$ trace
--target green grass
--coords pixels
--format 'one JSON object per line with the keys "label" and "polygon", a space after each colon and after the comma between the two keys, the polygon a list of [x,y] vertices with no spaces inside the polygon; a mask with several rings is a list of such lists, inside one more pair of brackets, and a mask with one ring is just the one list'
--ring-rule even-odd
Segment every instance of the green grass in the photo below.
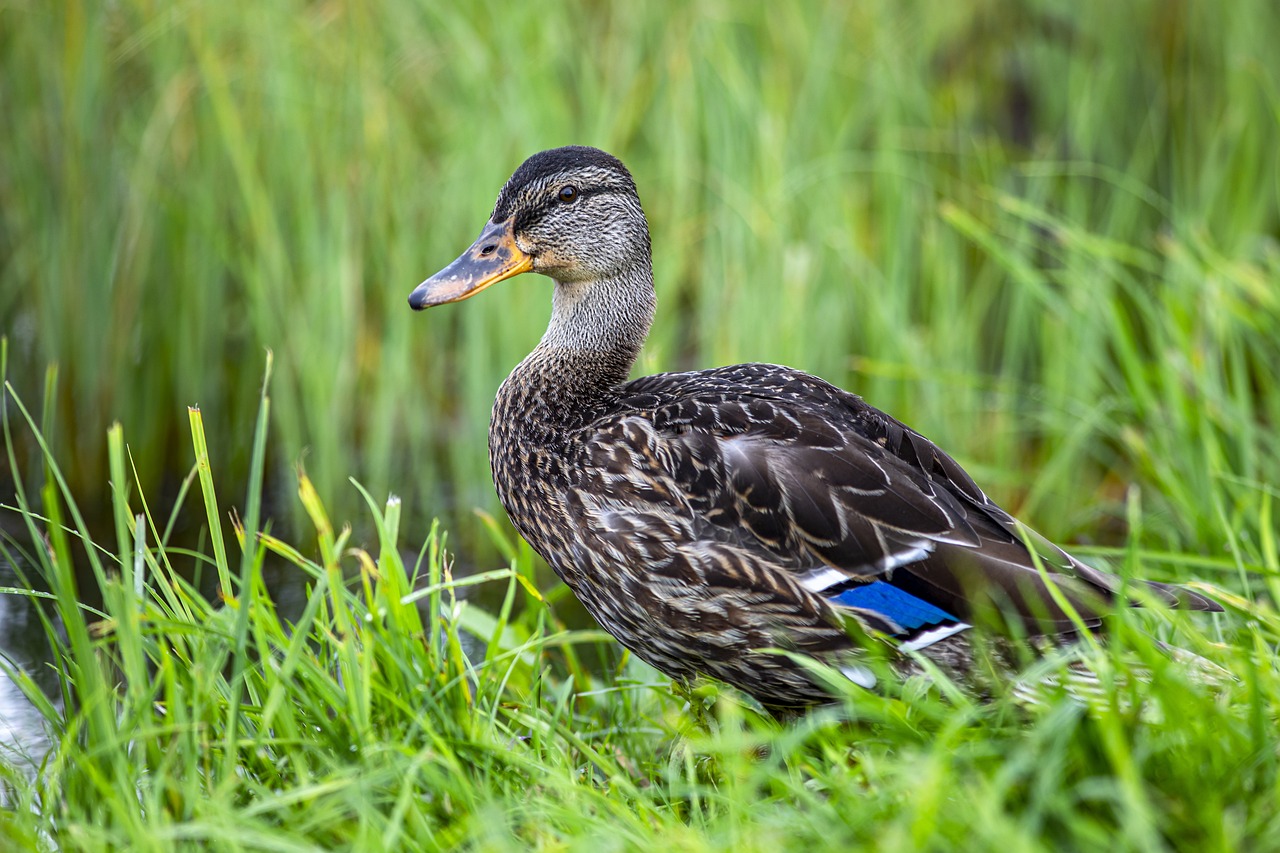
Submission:
{"label": "green grass", "polygon": [[[893,681],[876,694],[850,686],[844,701],[784,726],[708,684],[679,700],[644,666],[608,655],[601,632],[567,629],[533,586],[529,551],[499,539],[510,565],[481,575],[456,577],[439,528],[404,551],[399,498],[380,503],[359,486],[376,538],[362,544],[331,521],[311,480],[299,473],[296,496],[312,527],[305,543],[284,541],[257,525],[261,493],[250,487],[233,538],[197,553],[165,544],[171,513],[203,514],[212,532],[223,528],[201,411],[191,411],[195,490],[183,506],[161,507],[147,503],[130,473],[115,480],[120,550],[94,545],[55,459],[48,456],[38,515],[21,497],[21,516],[40,546],[25,554],[48,584],[49,633],[63,694],[54,702],[21,670],[4,669],[43,713],[54,742],[33,783],[20,769],[0,770],[10,810],[0,812],[0,838],[49,849],[224,850],[597,848],[718,850],[837,849],[1267,849],[1279,843],[1280,673],[1274,662],[1280,619],[1272,606],[1225,594],[1230,613],[1211,620],[1127,611],[1116,617],[1108,647],[1087,653],[1104,686],[1087,705],[1058,695],[1029,708],[999,686],[990,701],[976,702],[944,679]],[[306,578],[310,593],[299,615],[283,618],[263,579],[267,560],[283,561]],[[1167,659],[1155,636],[1202,655],[1236,675],[1213,682]],[[104,596],[101,610],[84,605],[77,591],[76,559],[89,559]],[[194,561],[209,564],[219,579],[216,598],[205,598],[185,580]],[[269,401],[263,394],[250,479],[261,474]],[[113,475],[131,469],[119,426],[108,434]],[[1235,567],[1274,579],[1280,571],[1274,537],[1265,537],[1266,565]],[[464,592],[482,583],[500,593],[493,611],[469,603]],[[36,422],[19,399],[10,398],[18,423],[5,423],[6,438]],[[1149,557],[1134,545],[1122,561],[1125,572],[1145,573]],[[603,669],[582,664],[591,655],[614,663]]]}
{"label": "green grass", "polygon": [[1266,0],[1217,5],[1151,2],[802,3],[783,9],[718,2],[627,8],[493,3],[481,12],[429,1],[346,7],[340,3],[84,2],[0,5],[0,97],[7,119],[0,145],[0,330],[11,337],[12,379],[31,397],[47,363],[60,368],[48,437],[86,504],[106,505],[104,430],[117,419],[146,454],[137,473],[149,493],[173,494],[186,461],[185,406],[203,405],[228,488],[247,476],[253,388],[265,348],[276,353],[275,413],[267,463],[268,509],[287,510],[291,469],[299,459],[347,517],[362,509],[341,487],[348,477],[404,497],[413,528],[441,515],[481,562],[493,559],[471,509],[500,514],[486,472],[485,427],[495,387],[538,338],[548,313],[549,283],[527,276],[464,306],[413,315],[406,294],[474,239],[502,182],[526,155],[559,143],[599,144],[631,165],[653,226],[660,306],[640,371],[762,360],[797,365],[857,391],[950,449],[1000,499],[1056,538],[1095,537],[1120,510],[1128,483],[1143,486],[1151,535],[1167,548],[1221,551],[1221,524],[1200,505],[1217,487],[1233,513],[1259,483],[1277,483],[1280,396],[1269,393],[1280,305],[1280,63],[1280,11]]}
{"label": "green grass", "polygon": [[[8,337],[7,454],[0,467],[4,520],[49,546],[29,549],[55,630],[64,696],[44,706],[56,743],[34,790],[17,775],[0,833],[76,846],[169,849],[176,837],[232,849],[417,846],[757,849],[818,846],[895,849],[1263,849],[1279,845],[1276,503],[1280,473],[1280,125],[1280,12],[1273,2],[947,2],[606,4],[270,3],[0,3],[0,336]],[[541,334],[551,285],[526,276],[461,305],[413,316],[406,294],[471,242],[501,183],[528,153],[565,142],[601,145],[631,165],[652,224],[660,313],[639,372],[756,360],[791,363],[854,390],[950,449],[992,496],[1042,532],[1135,577],[1212,583],[1234,602],[1224,618],[1123,614],[1099,666],[1122,677],[1138,660],[1160,676],[1146,689],[1120,678],[1097,705],[1019,709],[1007,695],[981,705],[912,683],[781,728],[713,691],[688,711],[650,670],[618,656],[504,523],[489,484],[484,432],[495,387]],[[1239,680],[1211,689],[1162,664],[1151,636],[1186,647],[1229,669]],[[275,607],[262,574],[301,573],[313,587],[300,614]],[[257,394],[266,350],[273,352],[270,412]],[[444,555],[434,517],[455,536],[456,563]],[[15,400],[41,401],[29,425]]]}

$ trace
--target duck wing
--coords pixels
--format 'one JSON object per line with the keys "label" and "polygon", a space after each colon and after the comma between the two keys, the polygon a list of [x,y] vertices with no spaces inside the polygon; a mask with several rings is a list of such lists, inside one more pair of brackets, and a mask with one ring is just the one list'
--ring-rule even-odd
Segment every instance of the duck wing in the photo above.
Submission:
{"label": "duck wing", "polygon": [[[817,597],[857,612],[870,626],[907,639],[962,629],[975,618],[998,618],[1032,634],[1069,632],[1078,628],[1071,611],[1088,626],[1098,625],[1119,587],[1119,579],[1084,564],[1023,526],[986,497],[964,470],[932,442],[851,394],[808,374],[772,365],[742,365],[717,370],[647,377],[624,385],[617,411],[585,429],[569,503],[579,523],[620,531],[615,546],[623,549],[624,530],[662,531],[646,548],[660,557],[698,555],[715,563],[719,588],[766,597],[770,607]],[[1189,592],[1152,584],[1151,593],[1171,605],[1214,610],[1215,604]],[[708,569],[692,565],[680,569],[695,575]]]}

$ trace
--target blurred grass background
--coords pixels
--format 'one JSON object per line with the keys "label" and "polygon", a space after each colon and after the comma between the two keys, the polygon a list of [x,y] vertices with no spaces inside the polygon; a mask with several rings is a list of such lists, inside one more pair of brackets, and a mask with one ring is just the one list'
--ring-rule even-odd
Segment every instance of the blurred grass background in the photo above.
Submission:
{"label": "blurred grass background", "polygon": [[[1277,848],[1280,551],[1273,509],[1280,477],[1280,8],[1271,2],[969,2],[547,4],[0,0],[0,335],[7,339],[5,414],[36,516],[2,511],[44,546],[27,553],[47,591],[28,594],[52,654],[28,668],[0,652],[0,673],[28,699],[49,738],[25,771],[0,754],[0,838],[24,849],[531,849],[1232,850]],[[993,496],[1044,532],[1139,576],[1211,581],[1229,614],[1191,619],[1123,609],[1092,662],[1103,683],[1097,700],[1022,707],[1007,684],[979,703],[940,682],[895,681],[783,727],[707,687],[680,697],[593,630],[567,630],[562,586],[538,603],[528,548],[482,533],[472,508],[496,512],[484,443],[489,406],[500,380],[540,336],[551,284],[527,275],[459,306],[413,315],[407,293],[472,241],[507,175],[531,152],[568,142],[604,146],[631,165],[652,223],[660,308],[641,372],[763,359],[801,366],[854,390],[949,448]],[[1165,653],[1161,641],[1196,652],[1233,674],[1217,683]],[[441,515],[460,564],[492,571],[459,580],[430,519]],[[308,587],[292,609],[266,574],[275,566]],[[53,452],[41,454],[16,400],[44,416]],[[202,480],[174,506],[207,432]],[[269,427],[265,506],[253,447]],[[267,348],[275,352],[269,419],[260,391]],[[192,563],[207,572],[204,595],[187,584]],[[12,471],[0,466],[0,503],[10,503]],[[496,587],[491,606],[454,597]],[[188,530],[162,534],[170,511]]]}
{"label": "blurred grass background", "polygon": [[347,478],[406,497],[406,528],[423,530],[434,515],[463,537],[463,562],[485,561],[471,508],[496,511],[484,446],[489,407],[499,381],[537,340],[548,312],[550,282],[525,276],[462,306],[412,315],[407,292],[471,242],[510,171],[535,150],[573,142],[608,148],[631,166],[652,223],[660,304],[656,328],[638,370],[680,369],[751,360],[791,363],[854,390],[949,448],[1000,501],[1055,538],[1118,542],[1127,487],[1140,485],[1152,548],[1217,553],[1231,528],[1256,545],[1262,493],[1280,481],[1274,375],[1280,360],[1280,11],[1273,2],[969,2],[561,4],[401,2],[77,2],[0,4],[0,332],[10,338],[11,380],[35,400],[48,362],[61,374],[48,432],[83,504],[107,507],[106,427],[122,420],[146,495],[172,495],[191,464],[185,406],[200,404],[230,504],[241,496],[265,349],[276,355],[267,511],[282,521],[301,461],[339,518],[361,513]]}

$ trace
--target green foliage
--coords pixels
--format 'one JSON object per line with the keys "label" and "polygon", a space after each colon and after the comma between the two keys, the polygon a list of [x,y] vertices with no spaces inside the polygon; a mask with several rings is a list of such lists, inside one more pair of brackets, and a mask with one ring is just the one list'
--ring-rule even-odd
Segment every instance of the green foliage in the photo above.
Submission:
{"label": "green foliage", "polygon": [[[0,332],[20,399],[44,399],[38,418],[7,393],[3,484],[32,540],[62,692],[54,698],[0,660],[50,724],[54,745],[33,786],[20,769],[0,766],[0,841],[75,849],[735,849],[1268,849],[1280,846],[1277,489],[1280,478],[1280,63],[1280,8],[1272,2],[943,2],[607,4],[247,1],[0,3]],[[607,147],[631,166],[651,220],[660,306],[642,372],[754,360],[790,363],[857,391],[953,451],[993,496],[1050,537],[1110,544],[1085,550],[1136,577],[1209,580],[1232,605],[1225,618],[1124,614],[1092,665],[1106,676],[1095,700],[1024,707],[1009,690],[978,704],[942,684],[906,683],[781,726],[711,688],[675,700],[653,674],[577,623],[569,602],[500,523],[476,521],[474,506],[496,515],[483,440],[494,388],[541,334],[550,286],[525,276],[463,305],[412,316],[406,294],[471,242],[501,182],[528,153],[569,142]],[[1236,676],[1216,686],[1167,661],[1152,636],[1196,652]],[[306,577],[311,591],[297,614],[273,602],[263,572],[280,568]],[[453,573],[435,515],[457,534],[470,574]],[[264,350],[274,352],[272,404],[255,395]],[[191,578],[215,578],[212,601]]]}
{"label": "green foliage", "polygon": [[[50,699],[22,669],[0,664],[43,716],[53,743],[35,770],[0,764],[0,840],[37,849],[365,850],[582,848],[776,851],[786,849],[1268,849],[1279,843],[1280,670],[1274,661],[1280,621],[1273,607],[1220,592],[1230,613],[1212,621],[1127,610],[1117,615],[1107,646],[1080,651],[1100,683],[1083,701],[1048,685],[1031,705],[1014,682],[995,681],[990,699],[978,702],[944,679],[885,680],[882,693],[847,685],[844,701],[783,724],[707,684],[685,692],[685,709],[639,663],[594,673],[579,663],[581,653],[607,648],[601,632],[567,630],[530,582],[530,553],[496,535],[511,564],[503,569],[457,578],[436,525],[416,553],[401,550],[401,501],[379,504],[360,486],[377,545],[366,548],[333,524],[311,480],[299,473],[297,498],[314,531],[305,545],[257,528],[261,494],[251,486],[227,542],[200,410],[191,410],[196,496],[162,514],[138,492],[133,473],[113,481],[119,551],[94,543],[56,459],[46,454],[40,516],[18,491],[20,517],[39,546],[30,555],[49,589],[45,625],[62,694]],[[299,613],[283,616],[263,577],[269,557],[305,577],[309,592]],[[174,514],[204,511],[212,536],[204,553],[167,544]],[[86,607],[77,591],[76,559],[88,559],[104,595],[101,609]],[[264,384],[249,483],[260,483],[269,404]],[[107,434],[111,470],[117,474],[134,469],[119,425]],[[211,601],[185,580],[194,562],[212,564],[218,593]],[[18,428],[44,442],[22,400],[8,397],[21,424],[4,423],[7,447]],[[462,597],[478,583],[496,587],[502,604],[492,613]],[[1032,666],[1035,685],[1069,676],[1065,662],[1051,657]],[[1135,547],[1126,555],[1125,572],[1144,572],[1147,556]],[[1171,659],[1152,632],[1195,654]],[[1270,538],[1264,576],[1280,573]]]}
{"label": "green foliage", "polygon": [[0,154],[0,332],[10,335],[18,387],[56,361],[62,378],[49,437],[79,494],[104,505],[102,433],[118,418],[147,453],[138,474],[149,493],[174,492],[188,452],[183,407],[203,404],[228,483],[242,483],[250,465],[248,397],[265,348],[278,356],[267,507],[289,508],[290,470],[300,459],[346,516],[361,510],[340,486],[352,475],[378,493],[400,493],[415,529],[439,514],[470,545],[483,546],[471,508],[497,512],[486,469],[483,435],[495,387],[540,335],[550,298],[546,281],[525,276],[464,305],[413,316],[404,303],[412,286],[456,256],[480,230],[499,185],[530,152],[571,141],[608,147],[632,167],[652,221],[661,308],[642,371],[760,360],[797,365],[857,391],[956,453],[994,494],[1054,538],[1093,533],[1118,514],[1129,482],[1146,486],[1150,534],[1168,548],[1221,551],[1220,511],[1248,526],[1256,484],[1277,482],[1280,396],[1267,392],[1280,354],[1280,123],[1280,9],[1268,0],[1210,3],[984,0],[978,3],[621,4],[263,3],[67,2],[0,9],[0,99],[7,115]]}

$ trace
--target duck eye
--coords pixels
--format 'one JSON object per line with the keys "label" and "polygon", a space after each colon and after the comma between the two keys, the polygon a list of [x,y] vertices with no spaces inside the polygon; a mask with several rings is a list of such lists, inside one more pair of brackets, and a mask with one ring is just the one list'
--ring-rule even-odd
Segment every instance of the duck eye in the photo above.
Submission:
{"label": "duck eye", "polygon": [[566,203],[572,203],[578,196],[578,189],[572,185],[567,185],[558,190],[558,197],[561,202]]}

